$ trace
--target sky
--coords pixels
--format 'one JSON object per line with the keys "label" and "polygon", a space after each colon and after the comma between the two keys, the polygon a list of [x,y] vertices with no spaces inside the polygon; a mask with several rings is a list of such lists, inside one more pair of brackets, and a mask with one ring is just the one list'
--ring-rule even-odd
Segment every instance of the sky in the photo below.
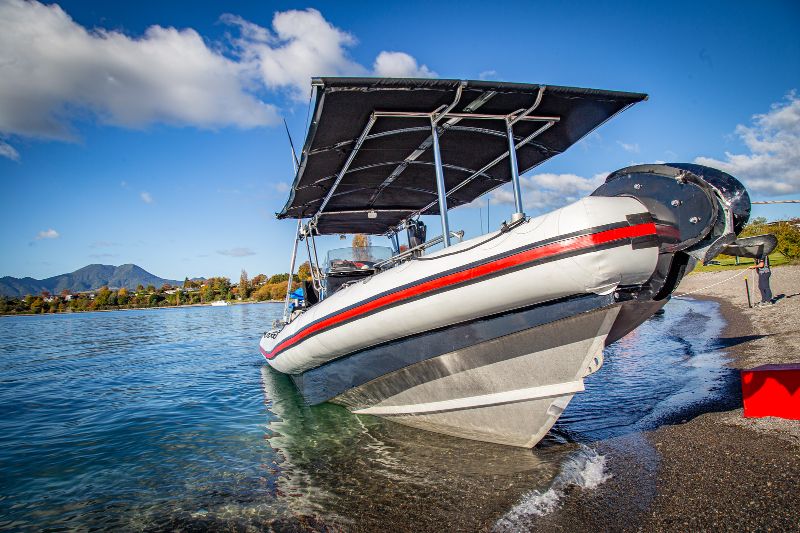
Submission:
{"label": "sky", "polygon": [[[665,161],[697,162],[723,169],[745,182],[754,200],[800,199],[800,3],[796,1],[750,2],[573,2],[566,8],[555,2],[339,2],[304,4],[285,2],[113,2],[0,0],[0,185],[3,191],[0,230],[0,276],[46,278],[92,264],[134,263],[159,276],[172,279],[219,275],[238,279],[241,268],[252,274],[287,272],[294,230],[293,221],[277,221],[273,215],[283,207],[294,172],[282,119],[286,120],[297,147],[304,140],[312,76],[393,76],[484,79],[597,88],[648,93],[650,97],[609,122],[564,153],[521,177],[527,214],[545,213],[590,193],[612,171],[632,164]],[[486,197],[479,205],[452,211],[450,226],[473,236],[487,230]],[[513,211],[508,186],[488,195],[492,229]],[[754,215],[775,219],[800,216],[799,204],[754,206]],[[343,244],[333,236],[319,245],[325,249]],[[437,234],[438,222],[433,218],[428,234]]]}

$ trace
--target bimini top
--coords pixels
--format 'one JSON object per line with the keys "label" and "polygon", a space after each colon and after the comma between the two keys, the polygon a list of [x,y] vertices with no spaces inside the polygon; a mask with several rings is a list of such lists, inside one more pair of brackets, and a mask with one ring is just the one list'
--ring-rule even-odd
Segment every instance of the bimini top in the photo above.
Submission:
{"label": "bimini top", "polygon": [[380,78],[316,78],[312,82],[316,89],[316,100],[311,123],[289,199],[277,218],[312,218],[319,234],[346,233],[384,234],[412,215],[439,213],[431,125],[435,122],[439,134],[448,210],[466,203],[511,180],[507,126],[512,126],[520,174],[563,151],[618,112],[646,98],[645,94],[530,84],[478,81]]}

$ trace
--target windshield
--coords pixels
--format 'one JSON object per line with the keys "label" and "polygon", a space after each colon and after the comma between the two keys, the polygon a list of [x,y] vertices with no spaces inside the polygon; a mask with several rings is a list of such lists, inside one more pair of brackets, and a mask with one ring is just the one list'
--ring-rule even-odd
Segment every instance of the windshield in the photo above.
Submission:
{"label": "windshield", "polygon": [[380,246],[354,247],[333,249],[328,252],[325,267],[327,271],[348,270],[362,270],[371,269],[375,263],[392,257],[392,250],[388,247]]}

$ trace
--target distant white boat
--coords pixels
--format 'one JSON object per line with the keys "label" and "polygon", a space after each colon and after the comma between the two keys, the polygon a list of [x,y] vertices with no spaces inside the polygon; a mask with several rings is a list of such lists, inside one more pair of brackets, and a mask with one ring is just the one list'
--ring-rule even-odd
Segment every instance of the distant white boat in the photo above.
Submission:
{"label": "distant white boat", "polygon": [[227,306],[229,305],[227,301],[222,300],[218,300],[211,303],[211,306]]}

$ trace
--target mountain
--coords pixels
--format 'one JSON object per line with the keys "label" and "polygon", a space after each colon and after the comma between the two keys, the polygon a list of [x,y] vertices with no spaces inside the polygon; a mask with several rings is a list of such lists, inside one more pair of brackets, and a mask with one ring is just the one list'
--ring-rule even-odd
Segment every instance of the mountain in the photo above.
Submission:
{"label": "mountain", "polygon": [[138,285],[160,287],[164,284],[181,285],[181,281],[164,279],[154,275],[134,264],[127,264],[118,266],[108,265],[92,264],[72,272],[40,280],[29,277],[19,278],[8,276],[0,278],[0,295],[14,297],[23,297],[29,294],[37,295],[46,290],[53,294],[58,294],[65,289],[74,292],[86,291],[96,289],[106,285],[111,288],[134,288]]}

